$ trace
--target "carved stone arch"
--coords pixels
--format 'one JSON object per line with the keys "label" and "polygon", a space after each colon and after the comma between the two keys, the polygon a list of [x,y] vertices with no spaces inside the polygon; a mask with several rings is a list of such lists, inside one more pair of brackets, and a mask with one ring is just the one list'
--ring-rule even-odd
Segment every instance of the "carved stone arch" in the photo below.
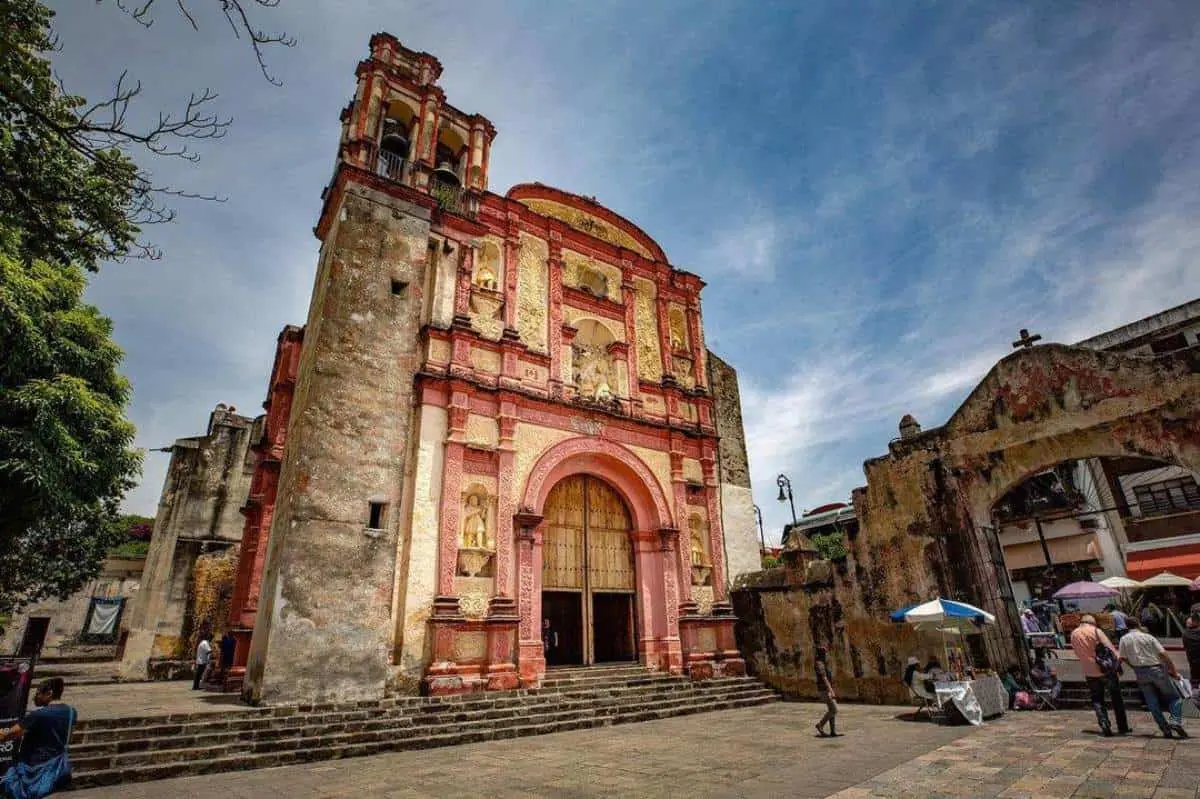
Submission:
{"label": "carved stone arch", "polygon": [[633,517],[635,529],[639,531],[654,531],[675,526],[664,491],[651,470],[636,454],[621,445],[602,439],[576,437],[561,442],[548,449],[536,462],[526,482],[521,505],[523,512],[541,514],[550,489],[561,479],[572,474],[591,474],[608,482],[624,499]]}

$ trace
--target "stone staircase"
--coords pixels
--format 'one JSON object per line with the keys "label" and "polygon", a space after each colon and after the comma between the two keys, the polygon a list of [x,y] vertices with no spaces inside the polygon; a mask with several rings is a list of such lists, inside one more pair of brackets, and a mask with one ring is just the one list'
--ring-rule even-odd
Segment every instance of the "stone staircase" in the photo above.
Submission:
{"label": "stone staircase", "polygon": [[[1075,682],[1065,682],[1056,706],[1066,709],[1091,709],[1090,693],[1085,683]],[[1125,681],[1121,682],[1121,692],[1126,708],[1140,710],[1144,709],[1144,702],[1141,692],[1136,683]]]}
{"label": "stone staircase", "polygon": [[765,704],[779,697],[752,677],[724,678],[700,682],[646,671],[636,666],[604,666],[549,671],[541,689],[441,697],[400,697],[374,702],[259,708],[229,713],[208,713],[79,721],[71,740],[74,788],[259,768],[549,733]]}

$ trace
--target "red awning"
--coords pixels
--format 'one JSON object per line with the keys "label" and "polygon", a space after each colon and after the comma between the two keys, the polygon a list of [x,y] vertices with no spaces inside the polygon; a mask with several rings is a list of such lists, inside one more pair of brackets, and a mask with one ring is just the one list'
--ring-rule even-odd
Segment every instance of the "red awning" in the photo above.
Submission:
{"label": "red awning", "polygon": [[1127,561],[1126,565],[1128,576],[1133,579],[1142,580],[1152,577],[1164,571],[1168,571],[1179,576],[1193,579],[1200,576],[1200,544],[1188,544],[1148,550],[1127,552]]}

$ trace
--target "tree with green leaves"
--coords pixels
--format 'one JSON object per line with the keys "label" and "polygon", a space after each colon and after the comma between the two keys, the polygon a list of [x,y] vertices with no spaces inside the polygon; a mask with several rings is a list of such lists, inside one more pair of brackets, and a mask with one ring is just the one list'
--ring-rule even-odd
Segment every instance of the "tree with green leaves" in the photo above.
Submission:
{"label": "tree with green leaves", "polygon": [[131,387],[118,371],[123,354],[111,339],[111,322],[81,300],[86,282],[83,268],[41,260],[27,261],[15,254],[11,233],[0,244],[0,338],[6,356],[0,360],[0,613],[19,603],[71,592],[96,573],[105,553],[128,533],[113,526],[119,502],[140,471],[141,453],[133,448],[134,427],[124,418]]}
{"label": "tree with green leaves", "polygon": [[[52,57],[58,46],[52,28],[54,13],[38,0],[0,0],[0,615],[47,596],[66,597],[95,575],[108,551],[129,541],[129,531],[118,515],[119,502],[139,473],[142,454],[132,447],[134,429],[124,416],[131,388],[118,371],[123,354],[111,339],[111,322],[82,300],[87,276],[104,262],[132,256],[157,257],[157,250],[138,238],[144,226],[173,219],[170,198],[197,196],[155,184],[136,156],[195,159],[194,141],[221,138],[231,122],[208,110],[218,95],[207,89],[191,94],[181,113],[160,113],[156,124],[140,129],[128,120],[142,87],[122,72],[111,97],[94,103],[68,92],[53,73]],[[263,59],[263,46],[292,44],[290,37],[265,33],[251,22],[249,9],[276,7],[281,0],[175,0],[170,5],[197,29],[194,7],[220,12],[238,37],[248,38],[264,76],[273,82]],[[95,0],[112,5],[144,27],[152,26],[158,0]]]}

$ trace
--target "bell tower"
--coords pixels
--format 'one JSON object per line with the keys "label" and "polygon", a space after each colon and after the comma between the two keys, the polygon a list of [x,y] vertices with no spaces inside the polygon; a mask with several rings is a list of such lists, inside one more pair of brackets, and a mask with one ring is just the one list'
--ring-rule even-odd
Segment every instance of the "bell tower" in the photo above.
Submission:
{"label": "bell tower", "polygon": [[453,256],[469,257],[470,249],[456,244],[482,232],[475,221],[487,181],[490,147],[496,131],[488,120],[450,107],[437,81],[443,69],[435,57],[407,49],[392,35],[380,33],[370,39],[370,57],[358,64],[355,98],[343,112],[338,158],[315,231],[321,246],[282,462],[244,691],[249,701],[344,701],[382,698],[392,675],[398,595],[405,590],[397,565],[410,560],[403,496],[416,451],[414,379],[422,363],[421,324],[438,315],[432,308],[453,295]]}
{"label": "bell tower", "polygon": [[486,118],[461,112],[446,102],[445,93],[437,83],[443,68],[433,55],[409,50],[390,34],[378,33],[370,39],[371,56],[357,67],[358,84],[355,99],[342,113],[341,161],[436,197],[441,207],[476,214],[479,194],[486,190],[490,147],[497,131]]}

